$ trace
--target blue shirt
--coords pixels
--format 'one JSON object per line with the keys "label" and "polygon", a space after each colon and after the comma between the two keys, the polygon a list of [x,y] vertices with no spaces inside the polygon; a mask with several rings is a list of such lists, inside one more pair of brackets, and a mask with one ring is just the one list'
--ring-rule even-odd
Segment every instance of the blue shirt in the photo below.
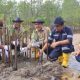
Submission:
{"label": "blue shirt", "polygon": [[72,47],[73,34],[71,28],[65,26],[60,32],[57,32],[56,29],[54,29],[48,38],[48,43],[50,43],[51,44],[54,40],[55,42],[64,40],[68,39],[69,40],[69,44],[64,45],[60,45],[56,47],[60,47],[63,52],[72,52],[73,45]]}

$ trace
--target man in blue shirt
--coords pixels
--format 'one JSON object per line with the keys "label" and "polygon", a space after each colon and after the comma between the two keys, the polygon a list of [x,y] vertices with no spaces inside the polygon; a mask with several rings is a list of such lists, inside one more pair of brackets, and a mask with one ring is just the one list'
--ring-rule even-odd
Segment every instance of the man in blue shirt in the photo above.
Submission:
{"label": "man in blue shirt", "polygon": [[[73,44],[72,46],[73,34],[70,28],[66,26],[64,26],[64,21],[61,17],[57,17],[54,22],[54,26],[55,26],[48,39],[48,41],[41,50],[41,54],[44,50],[47,55],[48,55],[49,59],[53,60],[57,60],[58,58],[59,62],[61,62],[62,66],[66,68],[68,65],[69,55],[74,49]],[[48,50],[48,54],[47,52]]]}

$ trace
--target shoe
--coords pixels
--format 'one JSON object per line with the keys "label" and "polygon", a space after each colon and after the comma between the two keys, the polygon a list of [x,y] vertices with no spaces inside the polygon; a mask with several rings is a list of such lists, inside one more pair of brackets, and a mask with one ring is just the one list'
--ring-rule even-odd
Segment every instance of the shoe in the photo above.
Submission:
{"label": "shoe", "polygon": [[63,53],[63,59],[62,66],[65,68],[69,67],[68,66],[69,57],[69,53]]}
{"label": "shoe", "polygon": [[58,58],[52,58],[54,59],[49,58],[49,61],[52,62],[56,61]]}
{"label": "shoe", "polygon": [[58,57],[58,61],[61,65],[63,61],[63,56],[62,55]]}

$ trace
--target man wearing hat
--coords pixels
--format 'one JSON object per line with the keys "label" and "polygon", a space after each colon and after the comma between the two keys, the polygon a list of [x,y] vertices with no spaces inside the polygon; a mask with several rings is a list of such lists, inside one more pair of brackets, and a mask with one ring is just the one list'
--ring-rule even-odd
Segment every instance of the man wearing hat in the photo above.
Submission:
{"label": "man wearing hat", "polygon": [[17,50],[19,53],[20,49],[20,46],[22,46],[22,41],[23,29],[21,25],[21,23],[24,21],[22,20],[18,17],[14,20],[13,21],[12,33],[11,38],[11,47],[14,51],[15,47],[15,43],[16,44],[15,40],[17,39]]}
{"label": "man wearing hat", "polygon": [[21,55],[20,54],[20,47],[22,47],[22,43],[23,35],[23,29],[21,23],[24,21],[22,20],[18,17],[14,20],[13,21],[12,31],[11,38],[11,50],[12,48],[11,52],[12,50],[12,55],[13,57],[12,58],[13,70],[17,70],[17,56]]}
{"label": "man wearing hat", "polygon": [[46,50],[48,47],[48,54],[47,54],[50,60],[54,61],[58,59],[59,61],[62,65],[62,66],[66,68],[67,67],[68,67],[69,56],[72,51],[74,51],[74,48],[72,44],[73,36],[73,34],[70,28],[64,25],[64,21],[61,17],[57,17],[54,22],[54,28],[50,35],[48,39],[48,41],[44,46],[40,52],[42,53],[44,50],[46,54]]}
{"label": "man wearing hat", "polygon": [[[48,35],[47,31],[44,27],[44,25],[43,27],[44,21],[41,19],[37,19],[31,23],[35,24],[34,25],[35,31],[34,29],[31,37],[31,47],[39,47],[41,49],[43,45],[47,40]],[[37,53],[36,54],[36,58],[38,58],[39,57]],[[37,51],[38,53],[38,50]]]}

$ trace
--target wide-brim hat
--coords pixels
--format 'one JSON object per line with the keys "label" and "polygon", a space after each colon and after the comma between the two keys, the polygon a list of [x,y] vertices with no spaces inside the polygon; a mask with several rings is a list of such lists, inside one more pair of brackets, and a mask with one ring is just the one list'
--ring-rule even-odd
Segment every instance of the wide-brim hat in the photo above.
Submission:
{"label": "wide-brim hat", "polygon": [[36,19],[35,21],[32,21],[32,23],[37,24],[35,23],[41,24],[45,23],[44,20],[40,19]]}
{"label": "wide-brim hat", "polygon": [[62,17],[56,17],[56,19],[54,21],[54,25],[63,25],[65,21],[64,21]]}
{"label": "wide-brim hat", "polygon": [[15,22],[19,22],[20,23],[24,21],[22,20],[18,17],[14,20],[12,21]]}

